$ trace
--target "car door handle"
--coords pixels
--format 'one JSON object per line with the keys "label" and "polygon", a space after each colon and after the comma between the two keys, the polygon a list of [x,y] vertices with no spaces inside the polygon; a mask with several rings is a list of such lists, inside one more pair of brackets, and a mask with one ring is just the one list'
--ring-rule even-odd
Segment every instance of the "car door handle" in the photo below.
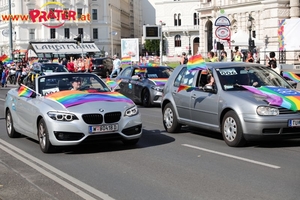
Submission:
{"label": "car door handle", "polygon": [[196,99],[196,94],[194,94],[190,97],[193,99]]}
{"label": "car door handle", "polygon": [[178,94],[177,93],[177,91],[175,89],[174,92],[171,93],[174,95]]}

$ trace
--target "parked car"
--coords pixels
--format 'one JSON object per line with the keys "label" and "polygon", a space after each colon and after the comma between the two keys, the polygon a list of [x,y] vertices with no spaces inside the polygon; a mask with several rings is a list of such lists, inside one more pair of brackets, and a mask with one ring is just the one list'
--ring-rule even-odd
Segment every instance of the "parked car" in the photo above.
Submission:
{"label": "parked car", "polygon": [[63,65],[56,63],[36,63],[34,64],[33,65],[33,70],[34,72],[43,74],[50,73],[64,72],[68,72],[67,68]]}
{"label": "parked car", "polygon": [[[236,62],[222,62],[218,63],[206,63],[207,69],[195,71],[188,71],[186,65],[177,66],[164,87],[164,93],[161,106],[163,117],[163,124],[167,132],[175,132],[179,131],[182,125],[187,125],[210,130],[221,132],[226,144],[233,147],[245,145],[248,140],[264,137],[300,137],[300,104],[299,99],[300,93],[295,90],[284,78],[272,70],[262,65],[252,63]],[[208,83],[207,76],[214,76],[214,84],[210,85],[205,85]]]}
{"label": "parked car", "polygon": [[101,78],[105,78],[109,76],[111,74],[113,67],[113,59],[109,58],[105,57],[107,58],[96,58],[92,59],[92,68],[91,72],[96,74],[100,76]]}
{"label": "parked car", "polygon": [[[22,85],[20,88],[15,88],[8,91],[5,101],[4,111],[6,122],[7,135],[11,138],[17,137],[21,134],[38,141],[41,149],[45,153],[55,151],[55,146],[67,146],[90,142],[104,141],[108,139],[120,140],[126,145],[133,145],[137,143],[142,133],[142,121],[137,107],[132,100],[117,92],[112,92],[101,78],[94,74],[88,73],[57,73],[48,75],[41,75],[36,78],[34,87],[30,89]],[[76,91],[71,88],[77,84],[81,85]]]}
{"label": "parked car", "polygon": [[116,78],[115,81],[119,82],[118,91],[131,99],[136,103],[139,103],[146,107],[154,105],[160,105],[162,97],[163,88],[165,84],[173,70],[173,68],[165,66],[129,66],[124,68]]}

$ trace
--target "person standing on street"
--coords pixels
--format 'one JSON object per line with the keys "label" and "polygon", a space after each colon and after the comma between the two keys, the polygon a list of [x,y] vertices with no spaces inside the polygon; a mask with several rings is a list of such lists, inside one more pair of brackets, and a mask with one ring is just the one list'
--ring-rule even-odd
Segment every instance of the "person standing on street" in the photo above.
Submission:
{"label": "person standing on street", "polygon": [[113,68],[113,70],[110,76],[110,78],[113,78],[113,76],[116,72],[118,74],[116,75],[117,77],[120,71],[121,66],[121,62],[119,58],[118,59],[117,55],[114,55]]}

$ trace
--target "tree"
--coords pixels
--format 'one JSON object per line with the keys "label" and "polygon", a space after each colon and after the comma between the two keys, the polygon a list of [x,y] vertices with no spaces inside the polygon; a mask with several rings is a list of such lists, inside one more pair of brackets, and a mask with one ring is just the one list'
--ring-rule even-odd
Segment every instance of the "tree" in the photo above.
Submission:
{"label": "tree", "polygon": [[149,52],[154,53],[157,55],[159,55],[159,47],[160,41],[158,40],[145,40],[144,46],[145,50]]}

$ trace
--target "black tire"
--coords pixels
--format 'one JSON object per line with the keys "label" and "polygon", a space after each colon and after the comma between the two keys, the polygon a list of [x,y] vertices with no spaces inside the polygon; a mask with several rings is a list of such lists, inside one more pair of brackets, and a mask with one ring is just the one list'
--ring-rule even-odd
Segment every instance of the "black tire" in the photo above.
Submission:
{"label": "black tire", "polygon": [[127,146],[132,146],[137,144],[139,140],[139,138],[135,139],[129,140],[122,140],[123,144]]}
{"label": "black tire", "polygon": [[20,136],[20,133],[16,132],[14,128],[12,115],[11,114],[10,110],[7,110],[6,115],[6,129],[7,133],[10,138],[16,138]]}
{"label": "black tire", "polygon": [[243,146],[246,144],[246,140],[244,138],[240,121],[237,115],[234,111],[230,111],[226,113],[222,121],[222,135],[225,142],[228,146],[235,147]]}
{"label": "black tire", "polygon": [[148,89],[144,89],[142,93],[142,105],[145,107],[150,107],[151,105],[150,97],[150,93]]}
{"label": "black tire", "polygon": [[181,128],[181,124],[179,122],[178,124],[178,119],[173,107],[171,103],[167,103],[163,110],[163,124],[166,131],[170,133],[174,133],[179,132]]}
{"label": "black tire", "polygon": [[40,119],[38,125],[38,138],[41,151],[45,153],[49,153],[54,152],[54,147],[51,143],[49,139],[49,134],[44,120],[42,119]]}

